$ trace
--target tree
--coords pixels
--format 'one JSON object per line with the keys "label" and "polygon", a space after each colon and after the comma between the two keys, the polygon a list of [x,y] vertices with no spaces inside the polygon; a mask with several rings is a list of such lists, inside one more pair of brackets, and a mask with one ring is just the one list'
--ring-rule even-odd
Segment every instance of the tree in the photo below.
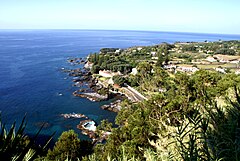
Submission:
{"label": "tree", "polygon": [[100,69],[101,69],[99,65],[93,65],[91,71],[91,72],[95,74],[99,73]]}
{"label": "tree", "polygon": [[197,48],[193,45],[185,45],[182,47],[182,51],[190,51],[195,52]]}
{"label": "tree", "polygon": [[106,131],[110,132],[112,129],[112,123],[107,120],[102,120],[100,124],[97,128],[98,131]]}
{"label": "tree", "polygon": [[98,54],[98,65],[101,66],[104,61],[104,57],[103,56]]}
{"label": "tree", "polygon": [[138,71],[138,73],[139,73],[141,77],[146,77],[149,73],[150,75],[152,71],[152,67],[150,63],[148,62],[140,62],[137,67]]}
{"label": "tree", "polygon": [[73,161],[78,159],[81,156],[80,151],[80,140],[78,137],[78,135],[72,130],[68,130],[70,131],[63,132],[61,136],[60,136],[53,149],[54,150],[49,150],[46,158],[49,160],[54,160],[52,161],[59,160],[64,160],[68,158],[69,159]]}
{"label": "tree", "polygon": [[122,86],[126,81],[126,79],[124,77],[116,75],[117,76],[113,76],[113,78],[112,78],[114,83],[119,85]]}
{"label": "tree", "polygon": [[139,78],[136,74],[135,76],[131,75],[129,76],[127,81],[128,81],[129,84],[130,82],[130,86],[135,87],[133,86],[138,86],[139,84]]}
{"label": "tree", "polygon": [[156,66],[161,67],[163,66],[164,60],[165,62],[164,56],[159,54],[158,57],[157,61]]}
{"label": "tree", "polygon": [[233,49],[223,48],[219,49],[214,53],[219,54],[231,55],[235,55],[236,53]]}
{"label": "tree", "polygon": [[95,64],[98,60],[97,53],[94,53],[93,58],[93,63]]}

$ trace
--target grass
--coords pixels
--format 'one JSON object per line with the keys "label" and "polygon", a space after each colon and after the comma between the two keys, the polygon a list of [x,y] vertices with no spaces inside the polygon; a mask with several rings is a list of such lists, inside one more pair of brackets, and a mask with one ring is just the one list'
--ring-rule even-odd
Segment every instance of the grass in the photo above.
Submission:
{"label": "grass", "polygon": [[108,79],[104,77],[100,77],[99,80],[102,81],[106,81]]}
{"label": "grass", "polygon": [[[224,68],[237,68],[237,64],[228,63],[224,64],[218,64],[220,63],[216,64],[196,64],[198,68],[203,69],[214,69],[220,67],[220,66]],[[193,64],[179,64],[176,66],[180,66],[189,67],[193,66]]]}
{"label": "grass", "polygon": [[237,68],[237,65],[235,64],[228,63],[226,64],[203,64],[197,65],[198,68],[203,69],[211,69],[218,68],[220,66],[224,68]]}

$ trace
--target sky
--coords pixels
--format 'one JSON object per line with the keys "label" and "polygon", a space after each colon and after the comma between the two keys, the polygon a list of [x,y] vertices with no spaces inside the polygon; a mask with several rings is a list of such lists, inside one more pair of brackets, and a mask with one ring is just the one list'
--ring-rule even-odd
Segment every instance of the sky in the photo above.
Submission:
{"label": "sky", "polygon": [[192,32],[201,33],[239,34],[240,34],[240,0],[0,0],[0,29],[93,29],[116,30],[133,30],[156,31]]}

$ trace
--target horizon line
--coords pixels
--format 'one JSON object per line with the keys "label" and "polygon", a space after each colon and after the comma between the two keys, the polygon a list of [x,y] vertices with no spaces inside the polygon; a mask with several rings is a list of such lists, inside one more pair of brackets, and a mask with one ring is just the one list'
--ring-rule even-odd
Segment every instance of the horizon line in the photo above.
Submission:
{"label": "horizon line", "polygon": [[240,36],[240,33],[235,34],[231,33],[219,33],[211,32],[213,33],[207,32],[196,32],[188,31],[190,32],[180,31],[168,31],[152,30],[142,30],[126,29],[88,29],[74,28],[70,29],[72,28],[65,29],[67,28],[48,28],[50,29],[44,28],[32,28],[34,29],[28,28],[22,28],[18,29],[16,28],[12,28],[8,29],[0,28],[0,32],[2,30],[77,30],[94,31],[123,31],[140,32],[155,32],[172,33],[177,33],[194,34],[209,34],[216,35],[214,34],[219,35],[231,35]]}

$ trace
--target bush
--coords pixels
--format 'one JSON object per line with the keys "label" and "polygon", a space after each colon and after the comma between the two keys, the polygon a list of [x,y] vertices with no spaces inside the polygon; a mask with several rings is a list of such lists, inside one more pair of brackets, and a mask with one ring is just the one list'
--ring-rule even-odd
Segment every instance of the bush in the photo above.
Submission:
{"label": "bush", "polygon": [[12,126],[8,132],[6,128],[4,123],[3,125],[1,119],[0,120],[0,124],[1,128],[0,133],[0,159],[8,161],[9,160],[19,161],[26,160],[32,160],[38,157],[37,156],[37,155],[41,155],[46,149],[48,144],[52,138],[52,136],[49,137],[49,138],[43,147],[40,147],[42,146],[36,144],[35,142],[42,128],[40,128],[40,129],[36,135],[32,138],[30,138],[24,134],[24,133],[26,126],[25,117],[24,117],[17,131],[16,130],[16,122],[14,122]]}
{"label": "bush", "polygon": [[182,50],[185,51],[196,51],[196,47],[193,45],[186,45],[182,47]]}

